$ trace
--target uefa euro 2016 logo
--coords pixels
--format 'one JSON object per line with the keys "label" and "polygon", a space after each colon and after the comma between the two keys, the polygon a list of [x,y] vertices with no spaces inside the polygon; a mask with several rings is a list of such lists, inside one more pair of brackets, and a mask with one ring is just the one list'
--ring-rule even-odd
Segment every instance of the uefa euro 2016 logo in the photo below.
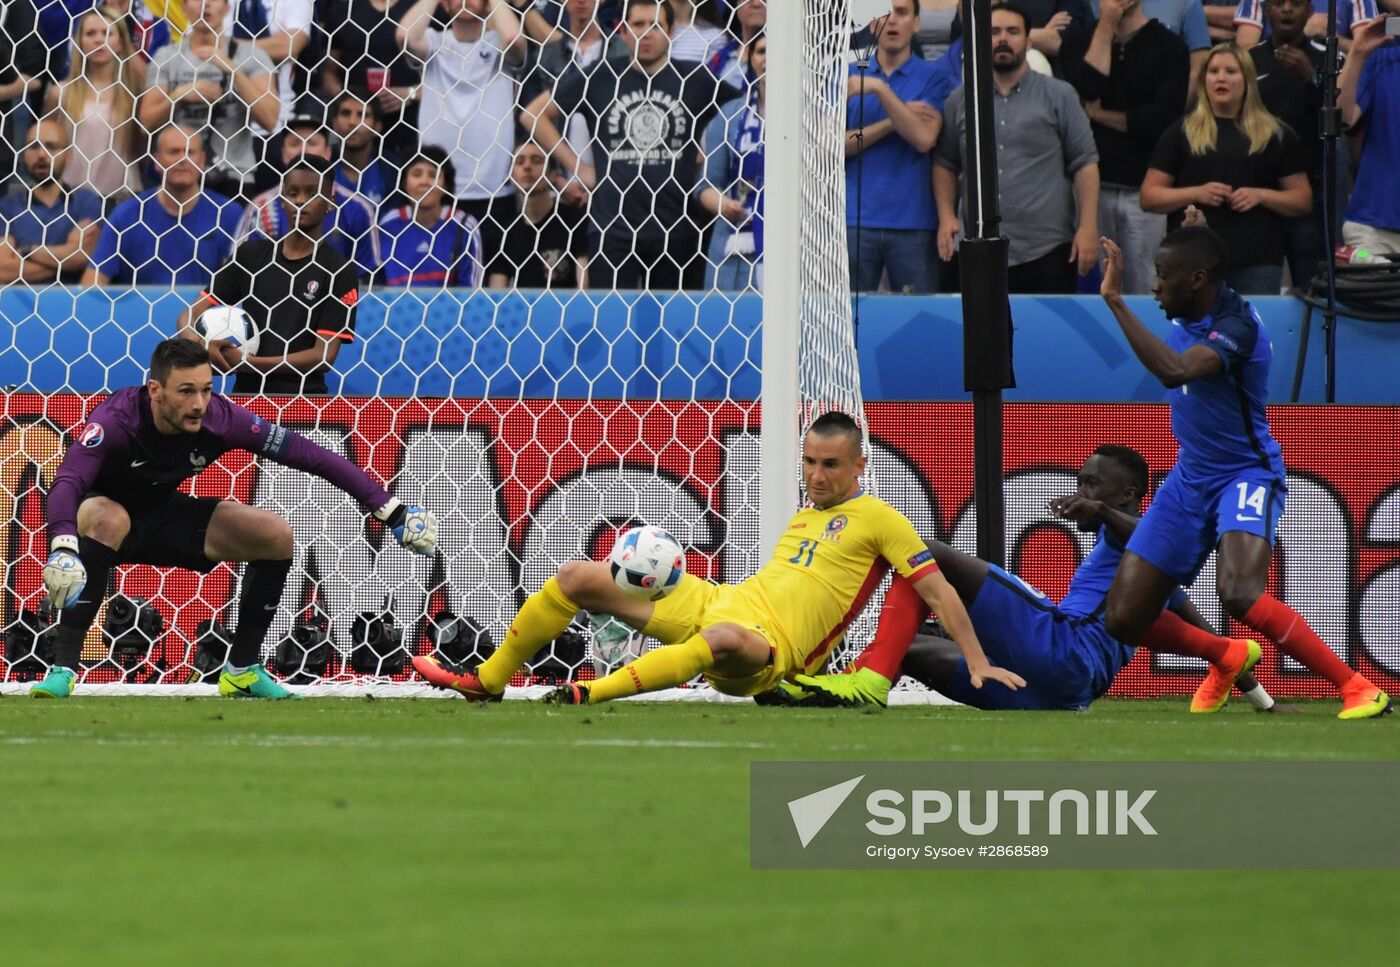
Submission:
{"label": "uefa euro 2016 logo", "polygon": [[830,520],[826,526],[825,530],[821,536],[821,540],[838,541],[842,533],[848,524],[848,517],[844,514],[840,514]]}

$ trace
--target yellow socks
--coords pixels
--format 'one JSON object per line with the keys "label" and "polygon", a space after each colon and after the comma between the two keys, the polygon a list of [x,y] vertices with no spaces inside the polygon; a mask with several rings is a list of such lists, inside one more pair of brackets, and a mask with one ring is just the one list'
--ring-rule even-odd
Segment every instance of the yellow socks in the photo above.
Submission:
{"label": "yellow socks", "polygon": [[654,649],[643,654],[636,660],[600,679],[587,684],[590,705],[644,692],[686,683],[702,672],[714,666],[714,655],[709,645],[701,635],[697,634],[683,643]]}
{"label": "yellow socks", "polygon": [[532,656],[566,629],[580,609],[563,592],[555,578],[550,578],[539,591],[528,598],[520,610],[495,653],[480,666],[477,673],[484,687],[494,693],[503,692],[511,676]]}

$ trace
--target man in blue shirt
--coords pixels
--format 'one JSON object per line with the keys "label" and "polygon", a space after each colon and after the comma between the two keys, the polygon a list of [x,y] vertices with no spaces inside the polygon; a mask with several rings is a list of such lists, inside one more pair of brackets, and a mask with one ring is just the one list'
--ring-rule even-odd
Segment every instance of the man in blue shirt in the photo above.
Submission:
{"label": "man in blue shirt", "polygon": [[937,281],[933,264],[933,234],[938,224],[932,191],[930,154],[943,123],[938,109],[951,89],[947,78],[926,61],[912,56],[912,43],[919,16],[919,0],[894,0],[892,12],[884,18],[877,40],[876,56],[867,68],[852,64],[847,86],[846,163],[848,243],[852,287],[866,292],[878,287],[883,272],[888,271],[892,288],[897,292],[924,293],[936,291]]}
{"label": "man in blue shirt", "polygon": [[1357,173],[1342,232],[1344,243],[1400,259],[1400,194],[1395,185],[1395,173],[1400,167],[1400,45],[1385,34],[1385,19],[1377,19],[1358,29],[1339,80],[1338,104],[1347,127],[1361,132],[1362,144]]}
{"label": "man in blue shirt", "polygon": [[[1106,635],[1099,616],[1127,540],[1138,522],[1137,513],[1148,483],[1148,465],[1137,451],[1118,445],[1102,445],[1086,460],[1079,473],[1076,493],[1050,502],[1053,514],[1099,534],[1097,544],[1076,568],[1065,598],[1058,603],[1003,569],[936,541],[928,545],[935,560],[966,605],[980,641],[993,663],[1022,675],[1026,687],[1015,691],[993,684],[976,689],[954,642],[917,633],[929,611],[908,582],[896,576],[885,598],[874,642],[859,655],[850,674],[798,677],[797,683],[812,693],[806,701],[824,705],[885,705],[892,682],[905,674],[957,701],[986,710],[1081,710],[1107,690],[1122,666],[1131,658],[1134,648]],[[1218,637],[1180,589],[1176,589],[1167,608],[1137,644],[1154,650],[1199,657],[1212,663],[1209,681],[1222,680],[1226,690],[1212,705],[1191,704],[1194,712],[1215,712],[1223,705],[1235,683],[1261,708],[1270,709],[1274,702],[1247,672],[1261,652],[1256,642]],[[803,701],[793,690],[786,691],[788,700]]]}
{"label": "man in blue shirt", "polygon": [[1292,608],[1266,591],[1277,526],[1285,508],[1286,480],[1280,449],[1271,434],[1266,413],[1268,373],[1272,352],[1267,333],[1254,309],[1223,282],[1227,256],[1225,244],[1206,227],[1188,227],[1169,234],[1158,250],[1153,293],[1172,326],[1168,342],[1157,337],[1129,309],[1122,296],[1123,254],[1111,240],[1102,239],[1105,256],[1101,293],[1137,357],[1169,390],[1173,433],[1179,444],[1178,460],[1130,540],[1105,602],[1105,631],[1120,641],[1135,641],[1152,622],[1175,586],[1191,584],[1213,550],[1218,554],[1217,587],[1225,611],[1338,688],[1344,700],[1342,719],[1367,718],[1389,711],[1389,696],[1346,665]]}
{"label": "man in blue shirt", "polygon": [[102,199],[90,188],[67,189],[60,180],[71,150],[66,126],[54,117],[31,125],[22,158],[33,185],[0,199],[0,283],[23,282],[34,284],[58,281],[61,274],[81,272],[87,264],[88,252],[96,238],[95,224],[102,216]]}
{"label": "man in blue shirt", "polygon": [[202,285],[229,256],[243,207],[221,195],[201,192],[201,179],[207,158],[200,135],[187,125],[173,123],[161,128],[154,140],[154,162],[162,177],[162,184],[118,205],[108,218],[82,282],[84,286],[104,286],[114,282],[135,285]]}

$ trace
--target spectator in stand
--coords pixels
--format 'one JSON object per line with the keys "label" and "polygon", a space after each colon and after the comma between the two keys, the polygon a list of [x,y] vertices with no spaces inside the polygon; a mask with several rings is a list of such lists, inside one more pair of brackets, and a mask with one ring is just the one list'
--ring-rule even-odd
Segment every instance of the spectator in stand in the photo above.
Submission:
{"label": "spectator in stand", "polygon": [[1355,184],[1343,226],[1343,242],[1400,260],[1400,192],[1395,189],[1395,174],[1400,168],[1400,47],[1394,38],[1385,36],[1385,20],[1375,20],[1358,31],[1340,77],[1338,103],[1346,127],[1360,132],[1361,146]]}
{"label": "spectator in stand", "polygon": [[552,94],[547,92],[525,109],[520,122],[547,152],[557,152],[565,169],[591,179],[592,173],[580,171],[578,157],[562,139],[557,125],[561,117],[582,112],[594,134],[596,184],[589,211],[590,256],[588,269],[589,287],[661,290],[698,287],[704,283],[700,233],[687,211],[688,198],[697,180],[699,134],[716,106],[720,83],[706,70],[682,70],[670,62],[670,4],[647,0],[628,0],[622,33],[631,53],[631,61],[591,72],[569,71]]}
{"label": "spectator in stand", "polygon": [[937,142],[942,123],[938,107],[949,92],[930,63],[912,55],[912,38],[918,22],[918,0],[894,0],[891,13],[871,24],[879,30],[875,55],[865,69],[858,62],[850,66],[847,85],[845,168],[850,277],[852,286],[863,291],[874,291],[887,271],[891,288],[903,293],[927,293],[937,291],[933,243],[937,220],[932,192],[930,151]]}
{"label": "spectator in stand", "polygon": [[[359,195],[338,192],[333,180],[331,201],[319,237],[321,242],[355,265],[361,277],[368,278],[374,274],[381,260],[376,208]],[[295,213],[287,210],[283,188],[279,186],[265,191],[252,200],[239,224],[234,246],[256,237],[280,240],[293,228]],[[313,115],[294,115],[287,123],[281,143],[280,171],[285,172],[303,154],[319,158],[331,165],[333,155],[327,136]]]}
{"label": "spectator in stand", "polygon": [[180,2],[176,0],[108,0],[106,6],[119,15],[130,36],[133,48],[138,54],[137,64],[141,72],[139,90],[144,89],[146,80],[144,71],[155,51],[168,44],[188,27]]}
{"label": "spectator in stand", "polygon": [[199,132],[191,126],[173,122],[160,130],[153,139],[153,160],[162,184],[120,204],[108,216],[96,245],[91,264],[82,277],[83,286],[116,284],[165,286],[200,285],[228,258],[243,207],[219,194],[201,191],[201,180],[208,158]]}
{"label": "spectator in stand", "polygon": [[209,344],[211,362],[218,371],[236,374],[233,392],[247,394],[327,394],[326,373],[332,368],[342,345],[353,341],[359,290],[354,268],[333,249],[318,242],[331,202],[332,171],[327,159],[305,154],[289,163],[283,175],[282,190],[286,209],[295,213],[291,230],[277,240],[259,238],[238,247],[231,260],[218,269],[196,301],[180,315],[176,329],[182,338],[197,339],[191,325],[208,307],[237,306],[245,310],[262,333],[257,355],[249,356],[229,341],[215,340]]}
{"label": "spectator in stand", "polygon": [[325,25],[327,54],[321,66],[321,87],[332,99],[348,88],[364,91],[373,98],[384,128],[386,148],[394,156],[416,150],[419,125],[419,96],[422,76],[418,64],[403,49],[396,39],[396,31],[414,5],[414,0],[330,0]]}
{"label": "spectator in stand", "polygon": [[397,33],[398,41],[424,63],[420,116],[423,145],[443,148],[453,162],[455,180],[450,189],[463,210],[478,221],[488,250],[497,251],[515,202],[510,180],[515,140],[515,84],[507,68],[522,65],[527,44],[517,13],[505,0],[445,0],[450,25],[446,31],[429,28],[430,16],[438,0],[418,0]]}
{"label": "spectator in stand", "polygon": [[31,125],[22,158],[31,184],[0,199],[0,283],[51,283],[83,272],[97,237],[96,222],[102,217],[103,201],[91,188],[67,188],[61,176],[72,153],[66,125],[55,116]]}
{"label": "spectator in stand", "polygon": [[276,126],[280,108],[273,82],[272,62],[252,41],[232,39],[224,29],[229,0],[184,0],[184,10],[191,24],[178,44],[169,45],[156,52],[150,68],[149,85],[139,102],[138,117],[148,131],[174,120],[200,131],[208,145],[210,167],[205,176],[205,185],[217,193],[235,197],[251,190],[257,156],[251,122],[271,131]]}
{"label": "spectator in stand", "polygon": [[1285,220],[1311,213],[1312,194],[1297,136],[1262,104],[1251,58],[1232,44],[1215,46],[1195,83],[1196,99],[1191,111],[1168,128],[1155,148],[1140,192],[1143,209],[1168,215],[1171,230],[1180,225],[1187,205],[1200,207],[1210,227],[1226,245],[1229,255],[1224,281],[1241,294],[1277,295],[1281,289]]}
{"label": "spectator in stand", "polygon": [[[1235,33],[1235,43],[1243,49],[1251,49],[1270,36],[1271,25],[1267,9],[1270,0],[1241,0],[1232,13],[1232,22]],[[1376,0],[1340,0],[1337,4],[1337,32],[1341,49],[1346,51],[1350,48],[1355,31],[1381,16]],[[1311,0],[1301,4],[1304,20],[1301,32],[1307,38],[1325,40],[1328,11],[1328,0]]]}
{"label": "spectator in stand", "polygon": [[[1053,69],[1057,63],[1063,36],[1067,30],[1090,29],[1098,12],[1091,9],[1089,0],[1031,0],[1018,5],[1027,16],[1030,27],[1029,33],[1030,49],[1043,54]],[[959,41],[963,35],[960,15],[955,12],[948,35],[951,42]],[[924,31],[924,21],[921,13],[920,30]]]}
{"label": "spectator in stand", "polygon": [[[1190,71],[1187,90],[1183,92],[1183,98],[1189,97],[1194,80],[1211,49],[1213,41],[1201,0],[1143,0],[1143,12],[1147,17],[1158,21],[1180,37],[1186,43],[1190,56]],[[1099,18],[1099,5],[1097,0],[1089,0],[1093,17]]]}
{"label": "spectator in stand", "polygon": [[223,26],[233,39],[251,41],[265,54],[275,69],[274,89],[279,101],[277,121],[268,126],[259,119],[253,119],[262,128],[258,133],[263,136],[273,133],[291,114],[299,93],[296,77],[296,59],[310,43],[314,8],[313,0],[235,0]]}
{"label": "spectator in stand", "polygon": [[[1026,16],[1013,3],[995,3],[990,14],[998,170],[1003,234],[1010,239],[1008,284],[1012,293],[1074,293],[1077,286],[1076,275],[1085,275],[1098,261],[1099,160],[1090,123],[1071,85],[1029,70],[1025,57],[1029,46]],[[945,120],[935,155],[934,183],[939,215],[937,248],[945,262],[954,256],[960,226],[956,209],[965,129],[963,89],[959,88],[944,103]]]}
{"label": "spectator in stand", "polygon": [[705,288],[726,291],[761,290],[761,197],[764,178],[764,118],[766,87],[766,37],[760,33],[752,42],[744,59],[754,78],[749,93],[725,103],[706,128],[704,143],[704,170],[695,193],[702,207],[716,218],[708,251]]}
{"label": "spectator in stand", "polygon": [[[541,106],[548,101],[561,80],[570,69],[587,74],[610,61],[623,66],[632,56],[620,31],[605,33],[598,18],[599,0],[566,0],[564,8],[566,15],[559,27],[529,60],[523,71],[520,101],[527,112],[538,113]],[[563,132],[571,157],[578,158],[578,168],[589,173],[590,180],[595,169],[589,128],[585,116],[576,113],[567,118]],[[551,165],[550,179],[569,204],[587,207],[588,189],[572,170],[565,171],[558,163]]]}
{"label": "spectator in stand", "polygon": [[723,31],[711,21],[710,3],[698,3],[693,0],[669,0],[672,16],[670,59],[686,74],[690,69],[690,65],[706,63],[711,55],[723,42]]}
{"label": "spectator in stand", "polygon": [[1080,95],[1094,135],[1099,158],[1101,184],[1098,214],[1099,233],[1115,241],[1123,252],[1123,292],[1143,295],[1151,291],[1157,249],[1166,231],[1166,216],[1142,210],[1139,193],[1151,153],[1165,130],[1180,116],[1183,89],[1188,85],[1189,57],[1185,43],[1158,21],[1147,19],[1141,0],[1102,0],[1100,21],[1089,31],[1074,32],[1065,38],[1060,57],[1067,78]]}
{"label": "spectator in stand", "polygon": [[32,120],[27,97],[40,89],[47,62],[47,53],[39,40],[33,3],[7,3],[0,7],[0,184],[17,174],[14,145],[20,143]]}
{"label": "spectator in stand", "polygon": [[437,287],[452,286],[475,288],[482,284],[483,256],[482,236],[475,219],[456,204],[451,192],[455,174],[450,157],[438,146],[426,146],[402,168],[400,204],[387,210],[381,217],[380,228],[386,254],[378,277],[386,286]]}
{"label": "spectator in stand", "polygon": [[76,19],[68,73],[64,80],[48,89],[44,102],[44,115],[59,113],[73,130],[71,158],[64,172],[65,184],[72,188],[86,187],[107,200],[120,201],[142,189],[138,163],[138,132],[136,123],[136,96],[141,89],[135,74],[136,56],[125,24],[108,8],[97,8]]}
{"label": "spectator in stand", "polygon": [[377,100],[365,91],[356,89],[345,89],[337,96],[330,109],[331,127],[339,141],[340,161],[336,168],[335,177],[337,195],[341,197],[358,196],[366,200],[375,212],[398,185],[397,167],[384,159],[382,140],[383,127]]}
{"label": "spectator in stand", "polygon": [[494,257],[487,271],[488,286],[493,289],[518,288],[576,289],[583,285],[587,260],[587,239],[583,209],[567,204],[554,190],[547,176],[546,154],[535,142],[525,141],[517,148],[512,171],[512,180],[516,187],[519,212],[507,230],[503,247]]}
{"label": "spectator in stand", "polygon": [[[1268,39],[1250,49],[1263,105],[1297,135],[1303,153],[1305,168],[1313,195],[1313,209],[1310,216],[1286,220],[1285,255],[1293,285],[1304,285],[1317,274],[1322,256],[1323,222],[1323,143],[1319,136],[1318,120],[1322,104],[1324,50],[1306,38],[1304,28],[1311,10],[1308,0],[1267,0],[1263,7],[1270,29]],[[1344,153],[1339,150],[1339,168],[1346,165]],[[1344,208],[1345,196],[1339,191],[1338,198]],[[1341,225],[1334,212],[1333,226]]]}
{"label": "spectator in stand", "polygon": [[740,92],[747,92],[751,74],[747,60],[753,40],[762,32],[766,24],[767,12],[767,0],[733,0],[728,31],[711,54],[707,62],[710,70],[720,81]]}

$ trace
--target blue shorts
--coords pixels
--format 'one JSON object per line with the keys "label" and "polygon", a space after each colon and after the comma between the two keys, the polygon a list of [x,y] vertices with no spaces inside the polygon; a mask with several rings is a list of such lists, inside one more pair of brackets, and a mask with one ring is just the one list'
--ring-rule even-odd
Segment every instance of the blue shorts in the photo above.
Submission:
{"label": "blue shorts", "polygon": [[1182,586],[1190,586],[1224,533],[1239,531],[1260,536],[1272,546],[1286,504],[1286,481],[1267,469],[1260,468],[1194,481],[1177,466],[1168,475],[1127,544],[1127,549],[1141,557]]}
{"label": "blue shorts", "polygon": [[1132,653],[1105,633],[1101,620],[1068,615],[1044,594],[999,567],[992,566],[968,612],[980,643],[992,663],[1020,674],[1028,684],[1015,692],[996,682],[986,682],[980,690],[972,686],[965,660],[958,663],[948,698],[984,710],[1082,710],[1109,688],[1120,667]]}

